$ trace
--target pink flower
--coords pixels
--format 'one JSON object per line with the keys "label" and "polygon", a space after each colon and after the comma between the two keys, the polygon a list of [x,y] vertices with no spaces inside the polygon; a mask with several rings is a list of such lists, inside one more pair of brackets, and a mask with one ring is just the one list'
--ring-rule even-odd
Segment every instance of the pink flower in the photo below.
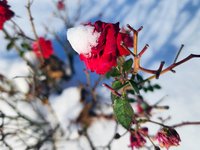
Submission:
{"label": "pink flower", "polygon": [[79,56],[80,60],[85,62],[87,69],[97,73],[98,74],[104,74],[108,71],[109,71],[112,66],[117,66],[117,60],[116,62],[117,57],[124,55],[129,55],[129,53],[125,49],[120,46],[121,41],[122,41],[129,47],[133,47],[133,41],[132,43],[128,42],[133,39],[129,34],[121,33],[119,33],[120,28],[119,27],[119,23],[114,24],[110,23],[100,22],[102,21],[96,21],[93,26],[91,23],[89,23],[83,26],[86,28],[92,28],[90,29],[86,29],[86,33],[87,31],[92,29],[90,36],[95,36],[91,38],[96,41],[91,41],[90,37],[85,37],[86,39],[88,38],[89,39],[88,46],[82,50],[77,50],[76,46],[81,44],[78,44],[78,40],[72,41],[74,40],[70,37],[73,36],[69,33],[72,31],[68,31],[67,35],[70,42],[75,51],[76,51],[80,54]]}
{"label": "pink flower", "polygon": [[170,146],[178,146],[180,141],[182,140],[180,139],[179,135],[174,128],[165,126],[165,127],[161,129],[162,130],[158,132],[155,139],[157,139],[159,143],[159,144],[162,148],[165,147],[167,149],[169,149]]}
{"label": "pink flower", "polygon": [[0,1],[0,30],[3,29],[4,22],[11,19],[14,15],[14,12],[10,10],[9,11],[9,7],[11,6],[7,5],[7,0],[2,0],[4,1]]}
{"label": "pink flower", "polygon": [[59,10],[64,10],[65,9],[64,0],[60,0],[59,2],[58,0],[57,7]]}
{"label": "pink flower", "polygon": [[[127,147],[131,147],[132,149],[133,150],[133,147],[140,148],[144,146],[144,143],[146,143],[146,141],[143,136],[145,136],[146,133],[147,135],[148,133],[148,128],[145,127],[141,129],[138,129],[137,133],[136,131],[132,129],[131,131],[130,140],[131,144]],[[145,134],[143,133],[145,132]]]}
{"label": "pink flower", "polygon": [[[44,58],[46,58],[46,59],[50,57],[53,53],[54,50],[53,49],[52,42],[49,40],[45,40],[44,38],[40,37],[38,39],[41,47]],[[38,57],[42,56],[41,55],[40,50],[39,50],[37,42],[33,42],[32,45],[33,50]]]}

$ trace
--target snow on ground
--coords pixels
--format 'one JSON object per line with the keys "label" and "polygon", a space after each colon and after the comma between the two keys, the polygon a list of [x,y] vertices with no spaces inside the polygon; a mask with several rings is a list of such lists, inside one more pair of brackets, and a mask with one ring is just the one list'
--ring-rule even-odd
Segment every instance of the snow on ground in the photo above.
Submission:
{"label": "snow on ground", "polygon": [[[182,43],[185,46],[178,60],[185,58],[191,53],[200,54],[200,7],[200,1],[196,0],[161,0],[163,1],[149,0],[132,1],[130,0],[118,0],[114,1],[110,0],[83,0],[80,1],[81,9],[81,14],[79,19],[77,25],[81,22],[94,22],[100,18],[102,21],[115,23],[119,21],[121,26],[128,23],[136,29],[143,25],[143,29],[139,34],[139,51],[147,42],[150,46],[141,59],[141,65],[150,69],[157,69],[159,65],[160,61],[165,61],[165,67],[169,66],[173,61]],[[178,72],[174,74],[170,72],[161,76],[159,80],[153,80],[152,83],[158,83],[162,86],[162,90],[158,90],[153,93],[144,94],[144,98],[152,105],[168,93],[169,97],[161,104],[170,106],[169,111],[153,111],[156,113],[155,120],[157,116],[161,115],[166,117],[171,116],[171,120],[167,122],[171,125],[179,123],[183,121],[200,121],[199,101],[200,93],[199,94],[200,84],[199,76],[200,72],[200,59],[195,58],[174,69]],[[24,62],[19,58],[17,58],[14,50],[7,52],[5,49],[7,42],[3,39],[4,35],[0,32],[1,43],[0,48],[1,53],[0,60],[1,61],[0,72],[11,79],[16,76],[27,75],[29,72]],[[32,11],[38,35],[44,35],[45,31],[43,25],[47,22],[55,8],[51,2],[47,0],[39,1],[35,0],[33,4]],[[191,125],[177,128],[182,141],[179,147],[172,147],[171,150],[179,150],[198,149],[198,144],[200,137],[198,133],[200,126]],[[68,106],[74,104],[73,107],[78,106],[72,96],[65,96],[65,93],[76,94],[77,89],[73,87],[65,90],[62,94],[51,99],[59,119],[64,120],[68,111]],[[28,35],[33,37],[33,35],[25,5],[27,5],[27,0],[22,0],[14,1],[8,0],[9,5],[11,5],[11,9],[17,14],[14,20],[19,24]],[[109,130],[108,125],[114,123],[103,120],[98,120],[92,125],[90,135],[97,128],[95,135],[104,138],[113,134],[113,130]],[[129,137],[127,133],[123,138],[114,141],[112,146],[114,150],[123,149],[128,149]],[[76,78],[85,83],[85,76],[81,69],[86,66],[75,57]],[[71,1],[67,0],[68,5],[68,11],[71,20],[75,16],[78,9],[78,0]],[[26,82],[22,79],[14,79],[21,90],[26,93],[27,87]],[[53,19],[51,26],[57,31],[61,31],[63,26],[57,19]],[[74,143],[67,146],[77,150],[81,148]],[[85,139],[82,139],[81,145],[87,149],[88,142],[84,145]],[[93,72],[92,77],[92,84],[97,77]],[[99,138],[94,141],[104,144],[106,144]],[[109,95],[102,92],[105,98],[109,99]],[[82,106],[75,108],[78,110]],[[149,76],[144,74],[145,78]],[[104,122],[99,125],[98,122]]]}

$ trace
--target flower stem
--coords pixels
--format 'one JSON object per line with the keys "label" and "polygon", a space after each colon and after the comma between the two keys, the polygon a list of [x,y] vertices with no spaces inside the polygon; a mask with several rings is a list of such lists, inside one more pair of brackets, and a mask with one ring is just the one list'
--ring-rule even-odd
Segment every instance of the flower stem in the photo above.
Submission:
{"label": "flower stem", "polygon": [[114,89],[109,86],[105,83],[102,84],[102,85],[109,89],[113,94],[123,99],[124,97],[120,94]]}

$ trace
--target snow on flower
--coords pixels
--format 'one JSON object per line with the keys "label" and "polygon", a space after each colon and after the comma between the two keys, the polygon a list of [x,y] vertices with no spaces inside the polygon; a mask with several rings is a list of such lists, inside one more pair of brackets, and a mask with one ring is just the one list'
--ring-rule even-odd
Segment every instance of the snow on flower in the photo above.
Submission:
{"label": "snow on flower", "polygon": [[132,39],[129,34],[121,33],[119,33],[120,28],[119,27],[119,23],[114,24],[110,23],[100,22],[102,21],[97,21],[93,24],[89,23],[85,25],[81,25],[77,27],[69,29],[67,32],[67,37],[74,50],[78,52],[80,54],[79,56],[80,60],[85,62],[87,69],[97,73],[98,74],[104,74],[108,71],[109,71],[112,66],[117,66],[117,62],[116,61],[117,57],[124,55],[129,55],[129,53],[125,49],[121,47],[120,43],[121,43],[122,40],[128,47],[133,47],[133,43],[130,43],[130,38],[132,42]]}
{"label": "snow on flower", "polygon": [[[131,131],[130,140],[131,144],[127,147],[131,147],[132,150],[133,150],[133,147],[140,148],[144,146],[144,143],[146,143],[146,141],[143,136],[146,134],[148,133],[148,128],[144,127],[145,128],[138,129],[137,133],[136,131],[132,129]],[[145,134],[144,133],[145,131]]]}
{"label": "snow on flower", "polygon": [[5,21],[9,20],[14,16],[14,12],[9,9],[9,7],[11,6],[7,5],[7,0],[2,0],[4,1],[0,1],[0,30],[3,29],[3,24],[4,26]]}
{"label": "snow on flower", "polygon": [[68,30],[67,35],[68,39],[70,42],[73,48],[76,52],[80,54],[84,54],[86,55],[92,51],[91,49],[92,47],[96,47],[98,44],[98,39],[100,36],[100,32],[99,34],[96,30],[95,32],[95,27],[88,25],[82,25],[75,27]]}
{"label": "snow on flower", "polygon": [[[53,53],[54,49],[53,51],[53,46],[51,41],[49,40],[45,40],[44,38],[40,37],[38,39],[41,47],[44,58],[46,58],[46,59],[50,57]],[[38,57],[42,56],[41,55],[41,53],[38,46],[37,42],[33,42],[32,45],[33,50]]]}
{"label": "snow on flower", "polygon": [[165,127],[160,130],[157,134],[155,140],[157,139],[159,143],[159,144],[162,148],[165,147],[167,149],[169,149],[170,146],[178,146],[180,141],[182,140],[180,139],[179,135],[174,128],[165,126]]}

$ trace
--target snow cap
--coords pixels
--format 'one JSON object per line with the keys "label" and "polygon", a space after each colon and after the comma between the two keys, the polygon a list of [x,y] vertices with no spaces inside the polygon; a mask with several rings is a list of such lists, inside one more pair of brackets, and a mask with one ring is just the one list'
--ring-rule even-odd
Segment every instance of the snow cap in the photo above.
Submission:
{"label": "snow cap", "polygon": [[98,44],[98,38],[100,37],[100,33],[97,32],[93,26],[89,25],[79,25],[79,26],[72,28],[68,29],[67,33],[67,37],[70,43],[75,51],[80,54],[87,54],[91,52],[91,48],[94,47],[96,47]]}

